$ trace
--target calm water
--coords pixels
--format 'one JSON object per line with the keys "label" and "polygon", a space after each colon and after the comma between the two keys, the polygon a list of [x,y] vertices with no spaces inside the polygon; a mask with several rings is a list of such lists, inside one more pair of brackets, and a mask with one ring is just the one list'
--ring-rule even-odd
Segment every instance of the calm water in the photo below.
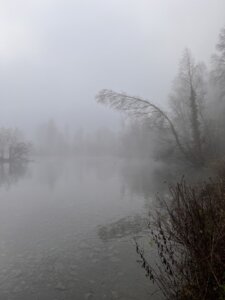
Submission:
{"label": "calm water", "polygon": [[81,159],[65,160],[47,159],[34,162],[26,166],[5,166],[0,168],[0,299],[24,300],[28,299],[53,300],[66,299],[70,300],[81,299],[159,299],[150,294],[155,290],[136,261],[138,259],[133,242],[133,236],[141,235],[146,223],[140,218],[144,216],[150,200],[149,191],[145,189],[143,177],[137,173],[132,178],[132,170],[137,170],[137,168],[116,159]]}

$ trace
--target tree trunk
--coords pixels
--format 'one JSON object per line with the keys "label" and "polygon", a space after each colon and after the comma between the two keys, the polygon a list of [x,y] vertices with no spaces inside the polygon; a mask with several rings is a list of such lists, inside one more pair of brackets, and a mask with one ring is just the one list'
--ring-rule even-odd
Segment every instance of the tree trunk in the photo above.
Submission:
{"label": "tree trunk", "polygon": [[191,119],[191,127],[192,131],[193,147],[194,153],[193,153],[197,163],[202,165],[204,160],[203,158],[202,147],[201,137],[200,128],[200,124],[198,118],[198,109],[196,101],[196,95],[195,91],[192,86],[191,88],[190,101],[191,116],[190,121]]}

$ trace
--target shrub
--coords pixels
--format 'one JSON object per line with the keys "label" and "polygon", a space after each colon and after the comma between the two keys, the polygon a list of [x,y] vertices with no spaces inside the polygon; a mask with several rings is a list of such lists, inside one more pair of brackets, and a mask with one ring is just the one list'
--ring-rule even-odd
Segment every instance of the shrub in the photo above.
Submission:
{"label": "shrub", "polygon": [[193,186],[189,185],[183,180],[175,186],[170,188],[170,205],[163,201],[166,214],[161,212],[149,223],[150,235],[156,246],[159,258],[159,262],[154,265],[148,262],[144,251],[136,241],[136,249],[141,259],[142,266],[145,270],[147,275],[152,281],[157,283],[160,289],[164,294],[166,299],[192,300],[207,299],[225,299],[225,179],[220,176],[217,180],[206,182]]}

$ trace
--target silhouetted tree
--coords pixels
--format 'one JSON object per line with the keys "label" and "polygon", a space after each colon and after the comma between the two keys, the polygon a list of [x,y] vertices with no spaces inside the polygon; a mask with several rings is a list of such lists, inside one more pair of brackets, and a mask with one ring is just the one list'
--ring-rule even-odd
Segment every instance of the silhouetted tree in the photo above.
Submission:
{"label": "silhouetted tree", "polygon": [[225,120],[224,116],[225,112],[225,26],[220,33],[218,42],[216,46],[217,53],[212,56],[212,65],[210,87],[210,97],[211,101],[210,106],[210,119],[213,126],[212,128],[213,132],[213,146],[214,146],[212,150],[215,154],[215,156],[224,156],[225,146]]}
{"label": "silhouetted tree", "polygon": [[17,129],[7,128],[2,127],[1,129],[0,127],[0,161],[3,162],[12,162],[20,160],[25,160],[27,159],[31,149],[31,144],[27,142],[24,141],[22,133]]}
{"label": "silhouetted tree", "polygon": [[154,123],[162,122],[166,122],[168,125],[175,140],[177,146],[182,153],[187,156],[186,150],[184,148],[181,142],[177,131],[172,121],[167,114],[161,108],[145,99],[139,98],[141,97],[136,97],[130,96],[124,93],[118,93],[111,90],[103,89],[105,90],[100,91],[96,97],[97,101],[104,104],[109,105],[116,110],[123,111],[129,114],[136,116],[140,118],[147,118],[154,119]]}
{"label": "silhouetted tree", "polygon": [[218,53],[213,55],[212,59],[213,61],[213,63],[212,76],[215,82],[215,83],[219,85],[221,90],[221,95],[220,95],[223,99],[225,96],[225,87],[224,82],[225,84],[225,26],[221,31],[219,36],[219,40],[216,46]]}
{"label": "silhouetted tree", "polygon": [[[123,111],[129,114],[142,119],[149,119],[155,127],[159,127],[166,126],[170,131],[174,139],[176,146],[186,159],[193,163],[202,165],[204,160],[202,149],[202,143],[200,127],[200,119],[199,104],[203,97],[203,83],[202,74],[204,69],[202,65],[196,65],[189,52],[190,51],[186,51],[182,60],[178,76],[176,80],[177,85],[174,88],[174,93],[171,101],[172,105],[172,117],[158,106],[148,100],[138,97],[130,96],[125,93],[119,93],[105,89],[99,92],[96,97],[98,102],[108,105],[116,110]],[[187,140],[187,136],[184,131],[180,130],[182,127],[181,123],[185,123],[185,127],[191,132],[191,139]]]}
{"label": "silhouetted tree", "polygon": [[170,102],[172,110],[172,119],[182,137],[182,140],[190,156],[192,156],[192,160],[196,163],[202,164],[204,160],[203,146],[204,122],[204,100],[206,92],[206,67],[202,64],[196,64],[189,50],[186,49],[182,58],[178,74],[174,82],[172,94],[170,98]]}

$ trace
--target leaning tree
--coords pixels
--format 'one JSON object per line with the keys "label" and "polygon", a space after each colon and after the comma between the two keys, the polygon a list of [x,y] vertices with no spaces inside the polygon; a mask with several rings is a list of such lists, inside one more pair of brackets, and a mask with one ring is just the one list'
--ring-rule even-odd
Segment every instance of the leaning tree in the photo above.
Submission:
{"label": "leaning tree", "polygon": [[[162,123],[166,123],[174,139],[177,148],[186,160],[195,164],[202,165],[204,161],[203,150],[202,152],[201,120],[201,109],[200,105],[204,97],[203,88],[203,66],[195,63],[188,50],[186,50],[182,59],[178,75],[176,80],[176,84],[173,89],[173,94],[171,102],[172,112],[171,116],[157,105],[145,99],[139,97],[127,95],[126,93],[120,93],[106,89],[101,90],[96,96],[97,102],[102,103],[111,107],[116,110],[122,111],[130,115],[143,119],[154,120],[155,127]],[[188,140],[184,130],[181,130],[184,123],[189,133],[190,137]]]}

